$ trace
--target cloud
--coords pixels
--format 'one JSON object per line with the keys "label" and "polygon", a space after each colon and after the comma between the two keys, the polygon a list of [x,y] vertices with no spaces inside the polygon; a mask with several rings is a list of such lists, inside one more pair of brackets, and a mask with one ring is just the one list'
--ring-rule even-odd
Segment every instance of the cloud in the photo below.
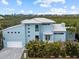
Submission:
{"label": "cloud", "polygon": [[44,4],[40,4],[41,7],[50,7],[52,5]]}
{"label": "cloud", "polygon": [[5,14],[10,14],[8,15],[13,14],[15,13],[15,9],[11,8],[6,8],[5,10]]}
{"label": "cloud", "polygon": [[72,10],[77,8],[76,7],[74,4],[72,7],[71,5],[71,8]]}
{"label": "cloud", "polygon": [[64,8],[52,8],[50,9],[46,12],[38,13],[38,15],[45,14],[47,14],[56,15],[54,14],[59,15],[67,14],[67,10]]}
{"label": "cloud", "polygon": [[71,14],[79,14],[79,12],[77,11],[79,11],[78,7],[77,9],[75,5],[72,5],[71,8]]}
{"label": "cloud", "polygon": [[79,12],[77,10],[73,10],[72,12],[71,10],[71,14],[79,14]]}
{"label": "cloud", "polygon": [[49,14],[56,15],[54,14],[59,15],[72,14],[79,14],[78,9],[74,9],[74,10],[71,9],[69,10],[65,8],[52,8],[47,11],[45,12],[36,13],[39,15],[44,14],[42,15],[47,14]]}
{"label": "cloud", "polygon": [[21,10],[20,13],[23,14],[26,12],[23,10]]}
{"label": "cloud", "polygon": [[66,14],[67,12],[65,8],[54,8],[50,9],[49,13],[56,14],[62,15],[60,14]]}
{"label": "cloud", "polygon": [[51,6],[52,3],[59,3],[59,2],[63,4],[65,3],[65,0],[37,0],[33,3],[36,4],[38,4],[43,7],[47,7]]}
{"label": "cloud", "polygon": [[33,14],[33,11],[31,10],[27,11],[31,14]]}
{"label": "cloud", "polygon": [[15,0],[17,1],[17,5],[20,6],[22,5],[22,1],[20,0]]}
{"label": "cloud", "polygon": [[31,10],[21,10],[17,13],[20,14],[33,14],[33,11]]}
{"label": "cloud", "polygon": [[1,0],[2,3],[6,5],[8,5],[8,1],[6,0]]}
{"label": "cloud", "polygon": [[73,9],[75,10],[69,9],[71,10],[63,8],[62,8],[58,8],[54,11],[52,10],[51,12],[54,14],[62,15],[63,14],[79,14],[78,9]]}

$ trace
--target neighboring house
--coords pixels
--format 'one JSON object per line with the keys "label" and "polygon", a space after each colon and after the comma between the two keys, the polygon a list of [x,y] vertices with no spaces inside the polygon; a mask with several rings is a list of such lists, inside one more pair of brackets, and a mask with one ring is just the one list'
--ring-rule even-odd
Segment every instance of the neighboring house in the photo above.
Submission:
{"label": "neighboring house", "polygon": [[4,19],[4,17],[0,16],[0,20]]}
{"label": "neighboring house", "polygon": [[56,22],[52,20],[44,18],[35,18],[31,19],[27,19],[22,21],[21,24],[7,28],[3,30],[3,35],[4,41],[3,39],[4,45],[4,47],[24,47],[26,43],[30,41],[31,40],[35,39],[44,40],[48,40],[49,42],[58,41],[65,41],[66,39],[66,31],[65,24],[64,23],[58,24],[56,24]]}

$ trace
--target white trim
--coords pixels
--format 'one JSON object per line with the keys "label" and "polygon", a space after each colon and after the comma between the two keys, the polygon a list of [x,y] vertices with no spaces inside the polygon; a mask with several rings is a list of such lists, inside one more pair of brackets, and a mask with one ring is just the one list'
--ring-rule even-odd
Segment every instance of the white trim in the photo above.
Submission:
{"label": "white trim", "polygon": [[12,26],[2,30],[3,31],[14,28],[18,26],[19,26],[23,25],[21,24],[13,26]]}

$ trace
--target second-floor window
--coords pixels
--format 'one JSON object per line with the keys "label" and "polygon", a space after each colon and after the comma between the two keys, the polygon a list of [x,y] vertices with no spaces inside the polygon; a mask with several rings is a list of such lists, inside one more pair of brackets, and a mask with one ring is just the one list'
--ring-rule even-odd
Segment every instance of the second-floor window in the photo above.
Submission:
{"label": "second-floor window", "polygon": [[39,31],[39,26],[37,25],[35,25],[35,31]]}

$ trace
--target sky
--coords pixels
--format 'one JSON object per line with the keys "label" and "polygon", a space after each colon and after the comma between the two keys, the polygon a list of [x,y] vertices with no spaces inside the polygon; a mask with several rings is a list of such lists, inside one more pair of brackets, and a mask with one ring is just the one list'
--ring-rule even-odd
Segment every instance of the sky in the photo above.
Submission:
{"label": "sky", "polygon": [[6,14],[10,14],[8,15],[13,14],[39,14],[37,15],[44,14],[56,14],[60,15],[65,14],[79,14],[79,0],[0,0],[0,14],[5,15]]}

